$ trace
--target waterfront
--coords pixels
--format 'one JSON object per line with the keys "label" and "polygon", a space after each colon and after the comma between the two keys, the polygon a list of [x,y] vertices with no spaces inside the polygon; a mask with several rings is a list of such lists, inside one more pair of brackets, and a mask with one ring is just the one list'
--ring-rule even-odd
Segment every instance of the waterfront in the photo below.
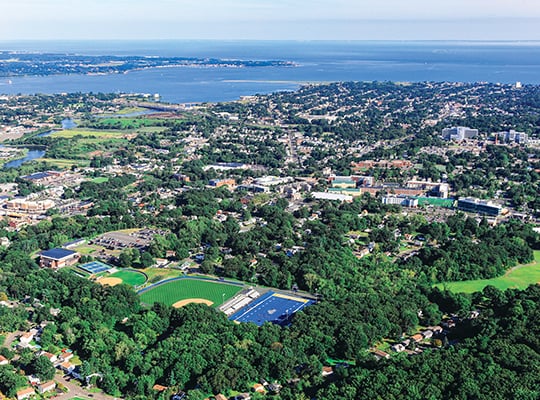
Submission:
{"label": "waterfront", "polygon": [[432,81],[512,83],[518,81],[540,85],[540,77],[537,73],[540,62],[540,42],[282,42],[234,41],[223,42],[211,41],[114,42],[0,42],[0,49],[27,51],[73,52],[88,54],[146,55],[200,57],[214,57],[224,59],[275,60],[294,61],[297,67],[198,68],[188,67],[160,68],[132,71],[126,74],[100,75],[68,75],[11,77],[0,80],[0,93],[10,94],[23,93],[101,92],[159,93],[162,100],[170,102],[210,102],[235,100],[242,96],[297,89],[301,84],[337,81]]}

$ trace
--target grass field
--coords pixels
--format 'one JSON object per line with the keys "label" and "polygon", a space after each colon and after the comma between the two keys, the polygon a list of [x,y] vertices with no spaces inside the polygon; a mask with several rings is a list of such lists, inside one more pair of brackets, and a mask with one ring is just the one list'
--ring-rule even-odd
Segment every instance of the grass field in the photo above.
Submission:
{"label": "grass field", "polygon": [[517,289],[526,289],[530,284],[540,283],[540,251],[534,251],[534,257],[535,261],[529,264],[518,266],[510,270],[504,275],[500,277],[490,279],[476,280],[457,282],[447,282],[434,285],[442,289],[446,289],[456,293],[472,293],[482,291],[486,286],[491,285],[501,290],[505,290],[510,288]]}
{"label": "grass field", "polygon": [[136,271],[128,270],[121,270],[107,276],[114,278],[118,278],[122,280],[126,284],[133,286],[140,286],[146,282],[146,277],[141,273]]}
{"label": "grass field", "polygon": [[70,129],[54,132],[50,137],[72,138],[76,136],[88,137],[92,137],[104,139],[111,138],[116,138],[121,137],[127,133],[125,131],[115,130],[104,131],[104,130],[77,129],[76,129]]}
{"label": "grass field", "polygon": [[100,183],[104,183],[109,181],[109,178],[105,177],[97,177],[93,179],[92,178],[92,182],[100,184]]}
{"label": "grass field", "polygon": [[147,304],[152,304],[155,302],[160,302],[170,306],[181,300],[194,298],[201,299],[206,299],[212,302],[216,306],[220,305],[225,301],[232,297],[242,289],[241,287],[223,283],[208,281],[189,279],[181,279],[160,285],[140,295],[141,301]]}
{"label": "grass field", "polygon": [[85,167],[89,165],[89,160],[71,159],[59,159],[45,158],[41,158],[40,161],[43,161],[60,168],[69,168],[74,165],[81,167]]}

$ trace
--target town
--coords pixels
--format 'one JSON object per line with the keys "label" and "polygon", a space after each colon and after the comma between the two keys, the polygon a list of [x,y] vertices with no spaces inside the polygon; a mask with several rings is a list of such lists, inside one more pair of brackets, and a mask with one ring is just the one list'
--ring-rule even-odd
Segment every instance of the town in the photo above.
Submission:
{"label": "town", "polygon": [[[533,338],[539,327],[507,327],[507,310],[534,315],[540,277],[540,87],[498,84],[351,82],[304,86],[297,91],[246,97],[231,103],[170,105],[159,102],[159,96],[136,94],[70,94],[0,97],[0,136],[4,166],[0,173],[0,391],[8,398],[120,398],[193,399],[334,398],[337,381],[355,391],[351,376],[364,367],[363,385],[392,363],[445,363],[456,347],[491,352],[480,344],[490,328],[501,337],[498,349],[518,346],[510,330],[524,328]],[[464,365],[473,359],[469,350],[459,355]]]}

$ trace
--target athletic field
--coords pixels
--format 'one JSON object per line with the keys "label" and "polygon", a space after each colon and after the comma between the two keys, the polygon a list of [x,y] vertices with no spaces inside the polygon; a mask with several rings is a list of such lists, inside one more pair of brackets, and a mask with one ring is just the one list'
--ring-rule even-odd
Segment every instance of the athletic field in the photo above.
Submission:
{"label": "athletic field", "polygon": [[282,326],[286,326],[290,324],[293,314],[314,303],[314,301],[294,296],[284,295],[270,291],[265,294],[256,300],[229,317],[229,319],[238,322],[252,322],[259,326],[263,325],[266,322],[271,322]]}
{"label": "athletic field", "polygon": [[519,289],[526,289],[530,284],[540,283],[540,251],[536,250],[534,254],[535,261],[529,264],[517,266],[506,272],[506,274],[500,277],[489,279],[440,283],[435,285],[441,289],[446,289],[456,293],[472,293],[482,291],[486,286],[491,285],[501,290],[505,290],[510,288]]}
{"label": "athletic field", "polygon": [[192,302],[204,303],[216,307],[236,295],[243,287],[240,286],[212,281],[192,279],[179,279],[156,285],[142,291],[139,294],[141,301],[146,304],[152,304],[155,302],[160,302],[170,306],[176,305],[177,307],[187,304],[186,300],[192,300]]}
{"label": "athletic field", "polygon": [[140,286],[146,282],[146,276],[142,273],[137,271],[131,270],[120,270],[108,276],[108,277],[113,278],[117,278],[121,279],[123,283],[133,286]]}

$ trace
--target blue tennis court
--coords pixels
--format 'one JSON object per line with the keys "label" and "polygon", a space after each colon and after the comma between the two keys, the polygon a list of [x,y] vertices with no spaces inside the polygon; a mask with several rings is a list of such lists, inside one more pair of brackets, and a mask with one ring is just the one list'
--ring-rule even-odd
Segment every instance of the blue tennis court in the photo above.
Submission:
{"label": "blue tennis court", "polygon": [[314,301],[302,298],[285,295],[269,291],[258,299],[229,317],[229,319],[238,322],[252,322],[259,326],[263,325],[266,321],[283,326],[289,325],[293,314],[314,303]]}
{"label": "blue tennis court", "polygon": [[93,262],[86,263],[79,266],[81,269],[92,274],[95,274],[106,271],[112,268],[108,265],[98,261],[91,261]]}

